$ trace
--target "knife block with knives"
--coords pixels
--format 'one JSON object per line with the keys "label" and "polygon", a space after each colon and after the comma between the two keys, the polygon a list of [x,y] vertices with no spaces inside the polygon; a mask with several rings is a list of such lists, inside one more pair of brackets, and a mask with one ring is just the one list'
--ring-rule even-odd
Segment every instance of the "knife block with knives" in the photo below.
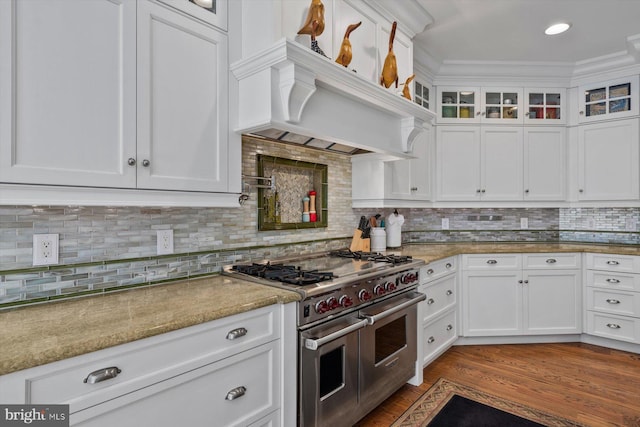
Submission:
{"label": "knife block with knives", "polygon": [[354,232],[351,244],[349,249],[353,252],[357,251],[370,252],[370,234],[371,228],[365,216],[361,216],[358,227]]}

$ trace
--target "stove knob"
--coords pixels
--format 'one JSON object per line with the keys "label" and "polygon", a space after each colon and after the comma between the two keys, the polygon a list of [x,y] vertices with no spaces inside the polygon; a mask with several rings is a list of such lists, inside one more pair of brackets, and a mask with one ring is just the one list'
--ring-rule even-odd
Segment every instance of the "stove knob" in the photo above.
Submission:
{"label": "stove knob", "polygon": [[384,286],[379,284],[375,286],[373,291],[375,295],[380,296],[384,295],[386,292],[385,288]]}
{"label": "stove knob", "polygon": [[390,281],[385,284],[385,288],[387,292],[391,292],[396,290],[397,288],[396,283]]}
{"label": "stove knob", "polygon": [[401,282],[404,284],[409,284],[413,282],[417,279],[417,275],[416,275],[413,273],[407,273],[401,277]]}
{"label": "stove knob", "polygon": [[338,301],[335,297],[331,297],[326,300],[327,307],[328,305],[328,310],[332,310],[338,308],[340,305]]}
{"label": "stove knob", "polygon": [[358,296],[359,300],[364,302],[368,301],[372,298],[371,294],[367,290],[363,289],[359,291]]}
{"label": "stove knob", "polygon": [[345,308],[347,308],[353,305],[353,300],[349,297],[346,295],[344,295],[340,297],[339,301],[339,305]]}
{"label": "stove knob", "polygon": [[322,314],[328,311],[329,310],[329,306],[328,306],[326,301],[323,300],[316,303],[315,308],[316,313],[321,314]]}

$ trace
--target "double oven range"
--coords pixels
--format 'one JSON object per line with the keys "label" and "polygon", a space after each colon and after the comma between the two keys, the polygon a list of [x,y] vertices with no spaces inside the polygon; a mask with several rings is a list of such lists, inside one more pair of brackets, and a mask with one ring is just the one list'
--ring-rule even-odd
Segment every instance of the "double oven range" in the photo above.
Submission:
{"label": "double oven range", "polygon": [[407,256],[388,255],[341,250],[308,255],[292,259],[283,259],[235,265],[225,268],[226,273],[243,275],[249,280],[298,292],[302,297],[297,309],[298,350],[298,424],[303,427],[318,426],[351,426],[397,390],[415,374],[417,357],[417,305],[426,296],[416,291],[419,281],[419,267],[425,263]]}

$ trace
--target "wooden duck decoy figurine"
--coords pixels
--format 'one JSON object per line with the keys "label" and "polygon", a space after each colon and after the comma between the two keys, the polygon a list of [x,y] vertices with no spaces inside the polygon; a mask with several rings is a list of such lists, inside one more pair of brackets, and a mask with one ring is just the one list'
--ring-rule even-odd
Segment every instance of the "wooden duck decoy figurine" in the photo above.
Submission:
{"label": "wooden duck decoy figurine", "polygon": [[410,91],[409,86],[411,82],[415,77],[415,74],[413,74],[409,77],[408,77],[404,84],[403,91],[402,90],[403,95],[406,99],[411,100],[411,95]]}
{"label": "wooden duck decoy figurine", "polygon": [[313,22],[317,20],[317,27],[315,31],[315,36],[321,35],[324,30],[325,25],[324,14],[324,6],[321,0],[312,0],[307,15],[306,19],[304,24],[297,34],[307,34],[312,35],[314,30],[313,27]]}
{"label": "wooden duck decoy figurine", "polygon": [[385,59],[380,82],[388,89],[391,85],[391,84],[395,82],[395,86],[397,89],[398,85],[397,63],[395,55],[393,52],[393,45],[397,24],[394,20],[390,34],[389,43],[389,50],[387,55]]}
{"label": "wooden duck decoy figurine", "polygon": [[352,24],[348,26],[343,39],[339,53],[335,62],[344,66],[347,67],[350,63],[352,59],[352,47],[349,38],[350,34],[362,24],[362,20],[356,24]]}

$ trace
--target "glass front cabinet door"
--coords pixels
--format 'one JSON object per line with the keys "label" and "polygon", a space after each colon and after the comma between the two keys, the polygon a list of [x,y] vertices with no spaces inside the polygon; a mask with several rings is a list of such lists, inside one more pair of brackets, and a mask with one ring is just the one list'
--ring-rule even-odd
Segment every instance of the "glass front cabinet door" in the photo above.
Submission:
{"label": "glass front cabinet door", "polygon": [[566,110],[565,106],[566,98],[566,90],[563,88],[533,88],[525,90],[524,103],[525,103],[524,118],[524,122],[528,124],[542,124],[549,125],[566,123]]}
{"label": "glass front cabinet door", "polygon": [[580,107],[578,113],[580,122],[587,122],[607,119],[612,118],[620,118],[630,116],[638,115],[638,84],[639,80],[638,76],[631,76],[631,77],[619,79],[601,83],[581,86],[578,93]]}
{"label": "glass front cabinet door", "polygon": [[437,87],[438,114],[438,123],[472,123],[480,121],[480,92],[479,88],[465,88]]}
{"label": "glass front cabinet door", "polygon": [[482,88],[481,121],[487,123],[501,123],[518,124],[523,122],[522,117],[522,100],[523,89]]}

